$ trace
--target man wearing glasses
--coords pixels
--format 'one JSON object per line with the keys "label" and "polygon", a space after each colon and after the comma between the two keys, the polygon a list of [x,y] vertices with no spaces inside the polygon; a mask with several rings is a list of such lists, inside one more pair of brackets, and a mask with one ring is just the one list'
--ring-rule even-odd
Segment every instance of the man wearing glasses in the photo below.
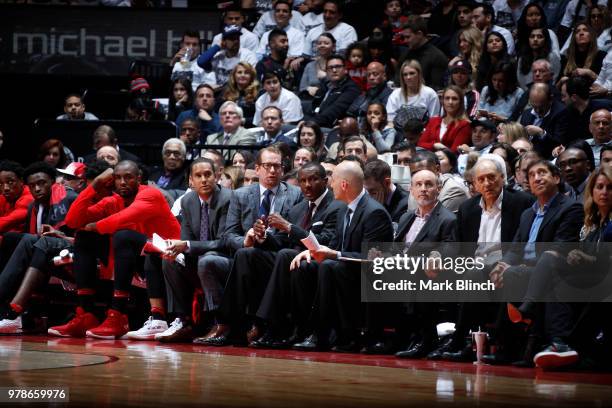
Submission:
{"label": "man wearing glasses", "polygon": [[[284,219],[288,219],[289,211],[303,198],[300,189],[282,182],[283,169],[281,151],[274,145],[259,150],[256,160],[255,170],[259,178],[259,182],[236,190],[230,202],[224,236],[227,249],[235,252],[233,267],[229,275],[215,324],[206,336],[195,339],[194,343],[218,346],[226,345],[233,341],[244,344],[245,338],[244,333],[251,326],[246,340],[251,341],[258,337],[256,320],[247,318],[256,313],[272,269],[257,275],[252,268],[245,268],[244,265],[252,265],[258,262],[257,256],[275,256],[270,252],[252,250],[256,245],[263,244],[267,236],[275,231],[269,227],[268,218],[271,214],[278,214]],[[230,259],[226,267],[230,268]]]}
{"label": "man wearing glasses", "polygon": [[312,105],[312,111],[307,119],[311,119],[321,126],[330,128],[334,126],[334,123],[344,117],[348,109],[352,103],[360,94],[360,89],[347,74],[345,66],[345,58],[340,55],[333,55],[328,58],[326,66],[327,81],[322,81],[319,89],[315,95]]}
{"label": "man wearing glasses", "polygon": [[162,148],[162,154],[163,166],[153,169],[149,177],[159,188],[167,191],[176,190],[175,198],[183,193],[187,188],[187,182],[185,176],[184,165],[186,157],[186,147],[183,141],[177,138],[171,138],[166,141]]}

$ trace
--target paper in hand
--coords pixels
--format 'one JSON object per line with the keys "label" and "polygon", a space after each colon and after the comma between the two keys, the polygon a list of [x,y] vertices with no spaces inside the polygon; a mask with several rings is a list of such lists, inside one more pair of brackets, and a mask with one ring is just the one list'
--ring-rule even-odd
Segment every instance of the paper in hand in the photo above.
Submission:
{"label": "paper in hand", "polygon": [[305,238],[301,240],[301,241],[308,250],[315,251],[319,250],[321,247],[317,239],[314,234],[310,231],[309,235]]}
{"label": "paper in hand", "polygon": [[152,245],[156,248],[162,252],[166,252],[167,246],[166,241],[157,234],[153,232],[152,239]]}

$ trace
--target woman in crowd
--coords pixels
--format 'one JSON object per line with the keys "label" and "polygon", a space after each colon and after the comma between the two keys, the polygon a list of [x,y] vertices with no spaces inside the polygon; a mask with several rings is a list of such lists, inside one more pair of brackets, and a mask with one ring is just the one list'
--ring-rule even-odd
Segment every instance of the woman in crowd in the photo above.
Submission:
{"label": "woman in crowd", "polygon": [[508,143],[497,142],[492,145],[490,151],[493,154],[495,154],[503,158],[505,163],[507,178],[507,187],[511,189],[519,189],[514,176],[514,164],[518,156],[518,152]]}
{"label": "woman in crowd", "polygon": [[502,35],[493,31],[486,36],[485,43],[485,50],[482,54],[477,70],[476,89],[481,90],[481,95],[486,82],[495,66],[502,62],[506,62],[510,60],[506,40]]}
{"label": "woman in crowd", "polygon": [[531,30],[535,28],[543,28],[548,31],[551,42],[551,52],[555,53],[558,57],[560,51],[558,38],[554,31],[547,28],[548,26],[546,15],[544,10],[538,2],[532,2],[525,7],[517,23],[517,33],[516,42],[519,49],[520,49],[521,44],[527,44]]}
{"label": "woman in crowd", "polygon": [[611,29],[612,31],[609,10],[603,5],[593,5],[589,11],[588,20],[590,25],[594,30],[598,37],[597,41],[598,47],[601,51],[608,52],[612,46]]}
{"label": "woman in crowd", "polygon": [[440,173],[445,174],[458,174],[457,159],[457,155],[452,152],[447,147],[435,149],[435,153],[440,163]]}
{"label": "woman in crowd", "polygon": [[480,94],[478,90],[474,89],[472,79],[472,69],[467,60],[457,60],[450,68],[449,85],[454,85],[460,88],[464,94],[464,103],[466,114],[469,118],[474,118],[477,113],[480,98]]}
{"label": "woman in crowd", "polygon": [[238,167],[245,171],[246,167],[250,164],[255,162],[255,155],[250,151],[245,150],[241,150],[236,152],[232,158],[232,166]]}
{"label": "woman in crowd", "polygon": [[606,53],[598,49],[597,42],[597,36],[593,28],[584,22],[577,25],[572,36],[572,40],[567,51],[567,55],[561,57],[561,77],[569,77],[573,75],[586,76],[592,80],[596,80],[602,66]]}
{"label": "woman in crowd", "polygon": [[322,33],[317,40],[317,56],[305,66],[300,82],[299,91],[300,95],[312,98],[316,93],[319,87],[319,82],[326,78],[326,64],[327,58],[335,53],[336,47],[336,39],[331,33]]}
{"label": "woman in crowd", "polygon": [[55,168],[63,169],[70,163],[74,161],[74,157],[71,151],[66,152],[67,149],[59,139],[49,139],[42,144],[39,150],[38,159],[47,163]]}
{"label": "woman in crowd", "polygon": [[402,65],[400,69],[400,87],[392,92],[387,102],[386,108],[389,122],[391,126],[397,112],[400,108],[408,105],[412,107],[418,106],[426,109],[430,117],[438,115],[440,110],[440,103],[437,93],[431,88],[425,85],[422,73],[422,69],[420,63],[415,60],[407,60]]}
{"label": "woman in crowd", "polygon": [[314,150],[319,160],[323,160],[327,154],[324,143],[324,136],[318,124],[312,121],[305,121],[300,124],[298,132],[298,143],[297,141],[298,148],[305,147],[309,147]]}
{"label": "woman in crowd", "polygon": [[236,166],[228,166],[224,168],[220,178],[219,183],[222,187],[230,189],[235,190],[242,187],[244,179],[244,172],[240,167]]}
{"label": "woman in crowd", "polygon": [[485,117],[497,122],[505,121],[512,113],[517,103],[524,92],[518,85],[515,65],[506,61],[502,61],[495,66],[491,71],[486,86],[482,89],[479,107],[478,116]]}
{"label": "woman in crowd", "polygon": [[398,134],[396,130],[393,126],[388,126],[387,113],[385,106],[379,102],[369,103],[366,114],[366,119],[362,133],[376,148],[379,153],[390,151],[392,146],[399,142],[398,138]]}
{"label": "woman in crowd", "polygon": [[246,125],[252,124],[255,111],[255,104],[260,90],[259,83],[256,79],[257,78],[256,71],[248,62],[239,62],[234,68],[231,73],[227,84],[222,93],[222,101],[232,101],[238,104],[242,108],[244,115]]}
{"label": "woman in crowd", "polygon": [[186,78],[176,78],[172,83],[169,98],[167,120],[171,121],[175,121],[179,114],[185,111],[193,108],[194,96],[191,81]]}
{"label": "woman in crowd", "polygon": [[461,54],[450,60],[449,67],[453,66],[460,60],[466,61],[470,64],[472,76],[471,81],[475,81],[478,70],[479,63],[482,55],[483,41],[483,35],[481,31],[474,27],[470,27],[462,30],[458,36],[458,48]]}
{"label": "woman in crowd", "polygon": [[435,116],[430,119],[425,129],[418,142],[418,146],[429,150],[442,149],[447,148],[456,154],[458,146],[465,144],[469,144],[471,140],[471,132],[470,123],[465,114],[464,101],[464,95],[460,88],[452,85],[445,89],[442,96],[443,100],[444,116]]}
{"label": "woman in crowd", "polygon": [[528,139],[529,137],[525,129],[520,123],[516,122],[503,122],[498,125],[498,134],[497,138],[498,142],[511,144],[520,139]]}
{"label": "woman in crowd", "polygon": [[292,162],[293,169],[299,169],[305,164],[312,161],[316,161],[317,157],[315,151],[310,147],[300,147],[295,153]]}
{"label": "woman in crowd", "polygon": [[560,71],[560,56],[551,49],[552,45],[548,30],[545,28],[531,28],[526,44],[518,43],[519,51],[517,76],[520,87],[525,88],[533,82],[531,67],[533,62],[539,59],[545,59],[549,61],[551,65],[553,73],[553,78],[556,79]]}

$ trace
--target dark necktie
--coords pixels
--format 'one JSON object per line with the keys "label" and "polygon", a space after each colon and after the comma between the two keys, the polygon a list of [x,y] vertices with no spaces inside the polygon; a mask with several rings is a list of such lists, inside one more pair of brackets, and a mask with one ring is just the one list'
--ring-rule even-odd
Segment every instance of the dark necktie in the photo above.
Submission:
{"label": "dark necktie", "polygon": [[266,190],[264,193],[264,197],[260,205],[259,212],[259,217],[263,217],[261,216],[267,217],[269,214],[271,207],[271,195],[274,193],[270,190]]}
{"label": "dark necktie", "polygon": [[205,241],[209,239],[209,226],[208,203],[204,202],[201,207],[201,211],[200,234],[200,241]]}
{"label": "dark necktie", "polygon": [[300,226],[304,229],[310,229],[311,225],[312,217],[315,207],[316,209],[316,204],[315,202],[311,202],[309,206],[309,210],[308,211],[305,215]]}
{"label": "dark necktie", "polygon": [[341,249],[345,251],[345,245],[347,244],[348,238],[346,235],[351,219],[351,215],[353,211],[349,207],[345,215],[343,230],[342,239],[342,245]]}

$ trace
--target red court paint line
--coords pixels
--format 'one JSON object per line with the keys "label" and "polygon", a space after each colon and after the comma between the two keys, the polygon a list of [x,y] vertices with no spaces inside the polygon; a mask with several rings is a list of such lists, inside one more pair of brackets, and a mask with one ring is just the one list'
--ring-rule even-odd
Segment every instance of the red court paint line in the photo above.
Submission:
{"label": "red court paint line", "polygon": [[127,348],[132,345],[145,348],[171,350],[178,352],[182,352],[249,357],[270,358],[331,363],[373,366],[392,368],[455,372],[463,374],[501,376],[516,378],[533,379],[537,381],[555,381],[569,383],[578,383],[608,385],[612,385],[612,373],[584,372],[549,372],[532,368],[520,368],[508,366],[493,366],[485,365],[477,366],[471,363],[459,363],[436,361],[399,359],[393,356],[382,356],[325,352],[304,352],[289,350],[257,350],[244,347],[211,347],[189,344],[165,344],[154,342],[119,340],[115,341],[69,338],[61,338],[42,336],[24,336],[20,337],[0,337],[0,342],[6,342],[12,340],[16,342],[27,342],[48,343],[52,345],[59,345],[90,346],[88,352],[95,352],[95,347],[106,348]]}

